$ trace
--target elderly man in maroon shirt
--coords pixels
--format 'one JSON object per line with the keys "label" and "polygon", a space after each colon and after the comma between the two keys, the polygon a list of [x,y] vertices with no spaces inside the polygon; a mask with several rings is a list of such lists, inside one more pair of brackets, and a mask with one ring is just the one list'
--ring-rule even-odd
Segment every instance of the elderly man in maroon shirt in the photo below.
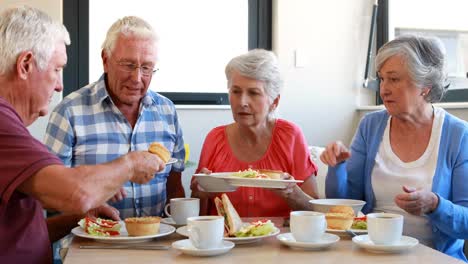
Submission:
{"label": "elderly man in maroon shirt", "polygon": [[[63,25],[54,21],[47,15],[39,10],[27,7],[19,7],[6,10],[0,14],[0,235],[0,263],[52,263],[51,242],[66,234],[84,213],[95,208],[110,209],[104,205],[105,201],[112,197],[126,181],[145,183],[152,179],[155,173],[163,169],[165,165],[157,156],[145,151],[132,152],[106,164],[68,168],[63,165],[59,159],[49,152],[44,145],[32,137],[26,128],[39,117],[47,114],[49,102],[54,91],[62,92],[61,72],[67,61],[65,45],[70,43],[68,32]],[[64,212],[64,214],[46,220],[43,215],[43,208],[49,208]]]}

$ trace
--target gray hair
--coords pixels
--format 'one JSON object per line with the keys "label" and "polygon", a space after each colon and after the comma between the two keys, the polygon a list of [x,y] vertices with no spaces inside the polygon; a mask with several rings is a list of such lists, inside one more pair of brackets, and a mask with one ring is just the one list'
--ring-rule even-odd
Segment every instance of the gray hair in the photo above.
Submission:
{"label": "gray hair", "polygon": [[440,39],[433,37],[414,35],[403,35],[387,43],[380,48],[376,57],[376,67],[378,72],[388,58],[398,55],[405,58],[408,71],[411,78],[418,88],[431,87],[430,91],[425,97],[426,102],[439,102],[443,97],[448,87],[447,76],[445,69],[445,49]]}
{"label": "gray hair", "polygon": [[67,45],[71,44],[69,34],[65,27],[59,22],[55,21],[45,13],[37,9],[26,6],[5,9],[0,15],[0,74],[5,74],[12,70],[20,53],[26,51],[30,51],[34,54],[35,60],[38,66],[39,70],[44,70],[47,66],[53,54],[56,43],[62,41]]}
{"label": "gray hair", "polygon": [[118,38],[121,34],[125,36],[135,36],[144,39],[151,39],[157,42],[158,38],[156,33],[150,24],[144,20],[138,17],[134,16],[127,16],[117,20],[117,21],[112,24],[107,33],[106,38],[103,43],[102,48],[107,55],[110,56],[115,46],[116,42]]}
{"label": "gray hair", "polygon": [[236,71],[241,75],[250,78],[261,81],[265,83],[264,89],[270,100],[271,103],[280,93],[282,85],[282,81],[278,61],[276,56],[273,52],[262,49],[253,49],[246,53],[236,57],[230,60],[225,69],[225,72],[228,83],[228,90],[231,86],[232,82],[232,73]]}

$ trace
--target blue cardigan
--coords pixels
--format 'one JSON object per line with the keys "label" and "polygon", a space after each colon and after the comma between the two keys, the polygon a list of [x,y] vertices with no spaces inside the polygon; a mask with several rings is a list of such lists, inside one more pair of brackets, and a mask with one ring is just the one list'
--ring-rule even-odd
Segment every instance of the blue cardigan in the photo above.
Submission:
{"label": "blue cardigan", "polygon": [[[439,204],[435,211],[427,215],[431,224],[433,244],[437,250],[466,262],[467,259],[463,252],[464,239],[468,239],[468,123],[446,112],[442,129],[436,170],[432,184],[432,190],[439,198]],[[375,205],[375,197],[372,186],[371,175],[375,162],[375,158],[378,151],[389,116],[386,110],[367,114],[362,120],[350,148],[351,156],[348,160],[333,167],[329,167],[326,180],[326,196],[330,198],[351,198],[367,201],[362,211],[367,214],[372,211]]]}

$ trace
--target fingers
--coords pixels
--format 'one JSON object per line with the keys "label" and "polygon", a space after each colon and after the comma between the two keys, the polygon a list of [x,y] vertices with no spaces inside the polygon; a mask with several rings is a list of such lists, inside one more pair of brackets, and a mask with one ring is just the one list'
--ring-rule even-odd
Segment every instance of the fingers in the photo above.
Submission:
{"label": "fingers", "polygon": [[213,172],[207,168],[202,168],[200,171],[200,173],[209,174],[211,174]]}
{"label": "fingers", "polygon": [[407,186],[402,186],[403,191],[407,193],[410,193],[416,191],[417,189],[413,187]]}
{"label": "fingers", "polygon": [[321,161],[325,164],[331,166],[335,166],[339,163],[349,158],[351,154],[350,153],[346,147],[339,141],[338,141],[328,145],[322,153],[320,157]]}

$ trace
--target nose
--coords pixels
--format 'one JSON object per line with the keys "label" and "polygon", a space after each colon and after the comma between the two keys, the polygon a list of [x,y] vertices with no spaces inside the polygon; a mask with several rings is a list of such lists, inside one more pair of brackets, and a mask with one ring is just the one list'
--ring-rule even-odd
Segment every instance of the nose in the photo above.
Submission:
{"label": "nose", "polygon": [[249,98],[245,93],[242,93],[241,97],[240,95],[240,102],[241,106],[248,106],[249,104]]}
{"label": "nose", "polygon": [[142,77],[141,68],[139,67],[135,68],[131,73],[131,77],[132,81],[138,82],[140,81]]}
{"label": "nose", "polygon": [[61,79],[59,80],[58,80],[54,90],[57,92],[61,92],[63,89],[63,83]]}

